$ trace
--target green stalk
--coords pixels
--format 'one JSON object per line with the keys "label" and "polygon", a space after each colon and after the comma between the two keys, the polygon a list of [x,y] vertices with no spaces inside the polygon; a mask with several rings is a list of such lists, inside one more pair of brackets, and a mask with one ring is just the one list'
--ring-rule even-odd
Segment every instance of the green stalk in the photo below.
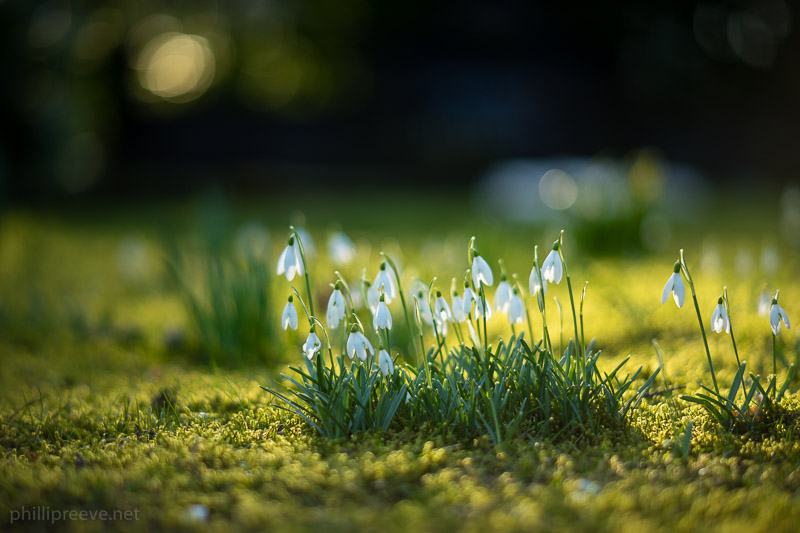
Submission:
{"label": "green stalk", "polygon": [[[522,298],[524,304],[526,315],[525,319],[527,323],[528,329],[530,336],[530,342],[533,346],[534,340],[533,331],[530,312],[528,304],[527,298]],[[516,285],[520,295],[525,295],[528,291],[523,290],[517,274],[513,274],[514,281]]]}
{"label": "green stalk", "polygon": [[315,316],[313,304],[313,299],[311,291],[310,282],[307,263],[303,245],[301,240],[294,226],[290,226],[290,231],[295,239],[296,239],[299,247],[302,261],[303,261],[304,275],[305,278],[310,311],[311,316]]}
{"label": "green stalk", "polygon": [[583,352],[585,355],[586,351],[584,324],[584,315],[583,310],[586,293],[589,281],[586,281],[583,289],[581,294],[580,307],[580,325],[581,343],[583,348]]}
{"label": "green stalk", "polygon": [[[578,343],[578,325],[575,306],[571,281],[567,265],[562,252],[563,246],[563,229],[561,231],[558,242],[558,253],[564,269],[564,274],[567,281],[568,289],[573,317],[575,340],[576,346]],[[579,345],[579,355],[583,366],[585,369],[586,362],[583,358],[583,353],[581,348]]]}
{"label": "green stalk", "polygon": [[431,375],[428,361],[425,349],[421,315],[419,306],[419,302],[415,298],[414,302],[415,308],[415,318],[417,323],[419,335],[420,343],[423,355],[423,360],[426,373],[426,380],[428,388],[430,388],[432,384],[431,379]]}
{"label": "green stalk", "polygon": [[538,258],[538,245],[534,245],[534,264],[541,284],[541,288],[537,294],[539,307],[543,322],[543,339],[552,357],[553,352],[552,347],[552,343],[549,334],[546,316],[546,304],[544,292],[545,292],[545,282],[542,276],[540,264]]}
{"label": "green stalk", "polygon": [[776,398],[777,388],[777,376],[776,353],[776,335],[772,335],[772,342],[773,350],[772,348],[773,358],[773,381],[775,382],[775,386],[773,388],[773,402]]}
{"label": "green stalk", "polygon": [[713,365],[711,358],[706,335],[699,306],[696,295],[694,284],[685,261],[684,250],[680,249],[680,262],[690,287],[693,300],[697,316],[701,331],[703,341],[707,356],[709,366],[715,390],[718,396],[720,393]]}
{"label": "green stalk", "polygon": [[741,365],[741,364],[735,339],[732,324],[731,312],[730,309],[726,285],[723,288],[723,295],[725,306],[726,311],[728,315],[730,334],[735,355],[737,363],[737,370]]}
{"label": "green stalk", "polygon": [[487,303],[485,299],[485,295],[484,286],[482,282],[480,284],[479,294],[481,299],[482,310],[481,308],[484,333],[484,351],[488,351],[488,340],[487,321],[486,317],[487,313]]}
{"label": "green stalk", "polygon": [[[402,287],[399,273],[395,263],[388,255],[381,251],[381,254],[389,264],[395,274],[396,281],[398,286],[398,291],[404,311],[404,315],[408,332],[409,339],[413,338],[407,306]],[[416,354],[416,345],[412,342],[417,360],[420,354]]]}

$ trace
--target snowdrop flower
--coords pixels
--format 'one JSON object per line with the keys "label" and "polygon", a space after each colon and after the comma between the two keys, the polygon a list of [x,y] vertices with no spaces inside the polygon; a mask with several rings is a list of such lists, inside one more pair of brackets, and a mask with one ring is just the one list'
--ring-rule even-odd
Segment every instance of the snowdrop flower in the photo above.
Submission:
{"label": "snowdrop flower", "polygon": [[464,289],[464,295],[462,299],[464,313],[468,316],[471,311],[472,307],[472,303],[477,299],[474,292],[465,280]]}
{"label": "snowdrop flower", "polygon": [[491,286],[493,283],[493,275],[489,265],[479,254],[477,251],[473,251],[472,272],[473,285],[476,287],[480,287],[480,283]]}
{"label": "snowdrop flower", "polygon": [[552,282],[559,284],[562,278],[563,272],[563,268],[560,256],[558,251],[559,247],[559,242],[557,241],[553,244],[553,248],[544,261],[541,268],[542,276],[545,281]]}
{"label": "snowdrop flower", "polygon": [[376,313],[379,301],[380,294],[376,285],[370,285],[369,282],[365,282],[367,289],[366,298],[368,307],[373,315]]}
{"label": "snowdrop flower", "polygon": [[416,300],[419,306],[420,314],[422,320],[428,325],[432,325],[433,320],[433,316],[432,311],[427,298],[425,298],[424,293],[421,289],[414,295],[414,299]]}
{"label": "snowdrop flower", "polygon": [[771,302],[771,299],[768,293],[765,289],[761,294],[758,300],[757,305],[757,311],[758,315],[762,316],[766,316],[769,314]]}
{"label": "snowdrop flower", "polygon": [[277,266],[277,275],[285,274],[287,280],[292,281],[296,274],[302,276],[304,273],[302,259],[299,247],[294,237],[295,236],[291,236],[286,247],[280,255]]}
{"label": "snowdrop flower", "polygon": [[776,336],[780,333],[781,326],[780,322],[783,321],[787,329],[790,329],[790,321],[784,310],[778,305],[776,297],[772,301],[769,314],[770,318],[770,323],[773,335]]}
{"label": "snowdrop flower", "polygon": [[542,281],[539,275],[539,272],[536,264],[533,265],[529,279],[529,287],[531,295],[535,296],[541,289],[543,297],[546,293],[546,281]]}
{"label": "snowdrop flower", "polygon": [[367,356],[367,351],[374,356],[374,349],[368,339],[359,331],[358,326],[353,325],[346,344],[347,353],[351,359],[357,355],[361,361],[365,361]]}
{"label": "snowdrop flower", "polygon": [[673,274],[670,276],[665,285],[662,294],[662,304],[666,303],[671,291],[675,302],[678,307],[681,308],[685,299],[685,289],[680,272],[681,268],[680,262],[676,262],[674,266]]}
{"label": "snowdrop flower", "polygon": [[724,301],[722,297],[720,297],[711,317],[711,329],[717,333],[721,333],[724,329],[726,333],[730,334],[730,320],[724,305]]}
{"label": "snowdrop flower", "polygon": [[467,315],[464,311],[464,304],[461,298],[455,290],[453,291],[452,306],[452,312],[455,322],[462,323],[467,319]]}
{"label": "snowdrop flower", "polygon": [[391,303],[392,299],[396,297],[396,287],[394,283],[393,277],[386,269],[386,263],[385,261],[381,263],[379,272],[375,279],[375,281],[373,285],[378,292],[382,288],[386,297],[386,302]]}
{"label": "snowdrop flower", "polygon": [[303,345],[302,348],[306,356],[310,360],[319,351],[321,347],[321,343],[319,339],[315,333],[315,328],[312,326],[311,330],[308,336],[306,341]]}
{"label": "snowdrop flower", "polygon": [[494,296],[494,310],[500,312],[507,313],[512,295],[512,289],[510,284],[506,280],[505,274],[503,274]]}
{"label": "snowdrop flower", "polygon": [[446,320],[442,320],[438,317],[433,317],[436,325],[436,330],[440,333],[442,337],[446,337],[448,330],[448,324]]}
{"label": "snowdrop flower", "polygon": [[475,301],[475,315],[476,319],[481,318],[485,315],[488,320],[492,317],[492,307],[488,303],[485,298],[478,297]]}
{"label": "snowdrop flower", "polygon": [[435,311],[437,319],[443,322],[450,321],[451,323],[454,319],[449,305],[442,295],[441,291],[437,291],[436,295],[437,297],[435,303]]}
{"label": "snowdrop flower", "polygon": [[510,324],[520,323],[524,323],[525,313],[524,305],[516,289],[515,288],[511,297],[508,307],[508,319]]}
{"label": "snowdrop flower", "polygon": [[298,318],[297,314],[296,309],[293,302],[293,297],[291,294],[288,298],[288,301],[283,311],[281,319],[281,323],[282,329],[287,330],[288,327],[296,331],[298,324]]}
{"label": "snowdrop flower", "polygon": [[375,330],[384,329],[391,330],[392,326],[392,319],[391,314],[385,301],[385,296],[381,295],[373,321],[373,326]]}
{"label": "snowdrop flower", "polygon": [[326,317],[329,328],[334,328],[338,327],[340,321],[344,319],[346,312],[346,306],[344,298],[340,290],[340,284],[337,280],[334,290],[329,298]]}
{"label": "snowdrop flower", "polygon": [[347,265],[351,263],[356,254],[356,248],[351,239],[340,230],[330,235],[328,242],[328,253],[333,263],[337,265]]}
{"label": "snowdrop flower", "polygon": [[379,368],[381,373],[386,377],[394,373],[394,364],[389,353],[385,349],[381,349],[378,354]]}

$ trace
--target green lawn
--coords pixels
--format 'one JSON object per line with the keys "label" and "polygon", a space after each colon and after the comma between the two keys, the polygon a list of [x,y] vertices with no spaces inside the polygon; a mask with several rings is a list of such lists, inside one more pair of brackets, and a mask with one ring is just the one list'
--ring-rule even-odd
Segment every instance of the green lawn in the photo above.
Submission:
{"label": "green lawn", "polygon": [[[775,224],[744,231],[734,212],[712,225],[676,227],[672,247],[659,254],[632,253],[618,258],[579,250],[567,232],[572,280],[580,288],[589,279],[585,312],[586,334],[602,347],[601,366],[609,369],[626,356],[649,377],[659,366],[652,340],[657,337],[665,355],[665,371],[627,424],[596,432],[573,431],[557,436],[530,430],[497,447],[485,436],[461,440],[442,427],[413,427],[398,418],[385,435],[363,434],[335,442],[318,437],[300,419],[280,409],[260,385],[275,386],[288,365],[300,363],[307,327],[284,333],[277,321],[290,290],[287,281],[272,274],[292,219],[293,198],[222,205],[208,200],[174,206],[49,210],[14,210],[0,220],[0,530],[66,529],[340,531],[566,530],[605,531],[795,531],[800,520],[800,380],[792,384],[776,423],[747,436],[727,433],[701,409],[678,398],[711,382],[693,305],[660,304],[661,291],[681,247],[685,247],[706,328],[723,285],[728,286],[739,353],[753,371],[765,377],[772,369],[772,339],[767,318],[756,314],[756,302],[764,286],[781,291],[781,304],[792,319],[800,321],[798,253],[768,238]],[[325,236],[337,222],[357,242],[359,259],[341,273],[354,283],[365,266],[373,279],[383,250],[398,258],[407,279],[436,277],[447,292],[451,276],[463,281],[469,236],[476,235],[483,255],[495,265],[498,258],[527,285],[535,244],[548,251],[556,230],[508,228],[430,199],[408,197],[390,206],[371,205],[365,196],[359,213],[337,207],[336,199],[320,199],[303,208],[319,254],[312,267],[315,300],[322,310],[335,277],[325,254]],[[269,231],[269,246],[258,258],[265,262],[268,324],[242,322],[249,333],[262,326],[264,336],[254,335],[246,364],[228,365],[223,342],[211,370],[205,345],[168,264],[180,253],[179,276],[201,303],[208,292],[208,257],[217,257],[235,271],[236,243],[262,243],[262,227]],[[729,336],[709,333],[709,348],[723,389],[732,382],[736,367]],[[24,520],[24,511],[53,514],[76,510],[136,513],[133,520]],[[780,373],[800,356],[795,328],[780,332]],[[758,263],[764,242],[776,245],[782,259],[776,273],[765,273]],[[548,291],[564,305],[563,337],[570,338],[573,324],[564,283]],[[553,344],[559,348],[562,323],[551,299],[547,313]],[[679,431],[694,422],[687,458],[675,453]],[[749,250],[756,266],[744,276],[733,266],[739,250]],[[494,317],[489,324],[489,336],[508,338],[512,331],[502,317]],[[719,271],[707,255],[712,243],[721,252]],[[402,307],[392,302],[397,329],[402,328]],[[679,389],[669,397],[662,377]],[[408,204],[420,215],[408,225]],[[295,287],[305,296],[304,282],[296,278]]]}

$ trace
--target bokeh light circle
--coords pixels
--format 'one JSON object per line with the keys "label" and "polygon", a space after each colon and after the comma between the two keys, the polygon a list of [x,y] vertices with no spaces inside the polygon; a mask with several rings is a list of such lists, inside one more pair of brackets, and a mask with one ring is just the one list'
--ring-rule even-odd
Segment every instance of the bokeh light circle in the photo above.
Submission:
{"label": "bokeh light circle", "polygon": [[569,208],[575,203],[578,193],[578,189],[574,178],[568,173],[560,169],[551,169],[542,176],[539,183],[539,193],[542,200],[547,206],[555,210],[564,210]]}
{"label": "bokeh light circle", "polygon": [[206,39],[201,36],[170,32],[155,37],[146,44],[138,57],[137,66],[140,85],[155,95],[172,102],[186,102],[196,99],[208,89],[214,79],[215,65],[214,56]]}

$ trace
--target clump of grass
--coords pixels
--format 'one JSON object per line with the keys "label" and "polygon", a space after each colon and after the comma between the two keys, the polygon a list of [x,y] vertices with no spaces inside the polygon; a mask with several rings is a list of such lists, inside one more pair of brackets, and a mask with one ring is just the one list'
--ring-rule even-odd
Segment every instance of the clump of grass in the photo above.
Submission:
{"label": "clump of grass", "polygon": [[271,277],[269,269],[261,259],[249,253],[238,256],[223,252],[208,256],[201,268],[203,280],[197,284],[192,283],[189,264],[177,248],[172,248],[168,263],[169,271],[184,304],[193,330],[197,336],[199,348],[195,353],[197,359],[213,368],[219,366],[238,368],[258,363],[275,364],[280,358],[275,346],[273,307],[270,301],[270,285]]}
{"label": "clump of grass", "polygon": [[[604,424],[624,422],[631,410],[639,404],[659,373],[657,369],[635,392],[633,385],[639,378],[641,367],[632,374],[621,374],[627,358],[607,374],[597,367],[601,354],[593,342],[586,346],[583,319],[584,285],[580,300],[580,323],[563,250],[563,232],[540,267],[536,248],[529,290],[538,300],[543,336],[534,343],[532,319],[523,301],[524,293],[515,275],[512,288],[504,276],[495,299],[496,313],[506,313],[513,333],[507,342],[501,337],[491,344],[488,330],[492,309],[486,294],[494,279],[491,269],[475,248],[475,239],[470,240],[463,298],[454,295],[455,314],[436,286],[435,278],[428,283],[427,297],[416,298],[411,312],[402,287],[403,276],[390,256],[384,254],[379,274],[366,292],[367,308],[356,310],[347,284],[340,275],[334,290],[344,289],[350,298],[344,300],[334,293],[330,301],[350,302],[328,317],[329,327],[338,330],[341,316],[342,338],[350,330],[346,345],[351,362],[346,364],[343,352],[335,358],[328,332],[314,313],[310,278],[300,236],[292,230],[278,266],[291,282],[296,273],[304,276],[309,306],[298,291],[292,287],[308,318],[310,332],[304,347],[305,367],[290,367],[296,376],[284,376],[290,384],[283,392],[268,388],[284,408],[294,412],[324,437],[337,438],[368,430],[386,431],[396,416],[405,426],[441,428],[465,438],[486,435],[495,443],[506,442],[520,433],[557,435],[575,432],[597,432]],[[547,327],[545,293],[548,282],[560,283],[563,271],[566,276],[573,321],[573,335],[562,354],[555,353]],[[407,363],[396,368],[390,354],[392,324],[387,305],[394,297],[400,300],[407,333],[419,337],[419,350],[414,342],[414,354],[401,354]],[[284,317],[294,314],[293,299],[289,299]],[[530,344],[524,331],[517,332],[515,328],[527,326]],[[286,320],[283,327],[298,325],[296,320]],[[325,344],[315,333],[322,330]],[[376,356],[373,341],[380,349]]]}

